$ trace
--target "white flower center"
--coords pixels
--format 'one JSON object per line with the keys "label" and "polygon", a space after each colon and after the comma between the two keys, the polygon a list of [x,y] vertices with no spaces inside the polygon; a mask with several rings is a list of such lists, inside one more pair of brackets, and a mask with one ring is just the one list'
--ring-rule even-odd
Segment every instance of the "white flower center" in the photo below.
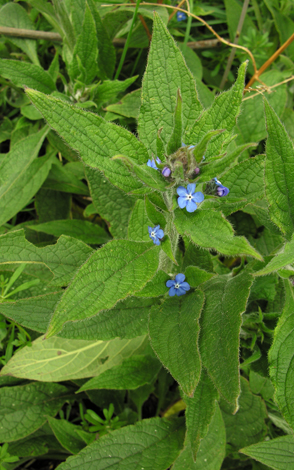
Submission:
{"label": "white flower center", "polygon": [[177,285],[176,283],[174,287],[177,289],[181,286],[177,283]]}
{"label": "white flower center", "polygon": [[186,199],[190,201],[194,198],[193,197],[192,194],[190,194],[186,196]]}
{"label": "white flower center", "polygon": [[153,230],[151,233],[151,237],[154,238],[156,237],[155,233]]}

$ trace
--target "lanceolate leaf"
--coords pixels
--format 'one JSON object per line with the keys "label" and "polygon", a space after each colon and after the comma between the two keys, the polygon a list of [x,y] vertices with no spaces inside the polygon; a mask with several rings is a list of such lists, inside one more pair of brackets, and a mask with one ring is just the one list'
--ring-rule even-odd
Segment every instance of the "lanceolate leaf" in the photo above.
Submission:
{"label": "lanceolate leaf", "polygon": [[173,131],[174,123],[174,111],[176,106],[177,94],[179,88],[182,99],[182,126],[183,130],[191,126],[199,116],[202,110],[202,106],[199,102],[193,77],[187,66],[181,53],[167,29],[157,14],[155,12],[152,40],[148,60],[148,64],[144,77],[142,87],[142,104],[139,117],[139,132],[140,138],[155,155],[156,151],[156,142],[158,129],[162,128],[161,137],[165,144],[167,144]]}
{"label": "lanceolate leaf", "polygon": [[47,384],[35,382],[24,386],[4,387],[0,389],[0,401],[1,405],[0,416],[0,436],[1,442],[9,442],[24,438],[34,432],[46,422],[46,415],[54,416],[69,397],[69,392],[67,388],[58,384]]}
{"label": "lanceolate leaf", "polygon": [[26,62],[7,59],[0,59],[0,74],[4,77],[8,79],[15,85],[21,88],[25,86],[38,90],[41,92],[49,94],[56,90],[55,85],[50,75],[42,68],[37,65]]}
{"label": "lanceolate leaf", "polygon": [[189,293],[183,296],[169,298],[159,307],[155,307],[151,310],[149,320],[149,332],[152,346],[161,361],[179,383],[184,393],[189,396],[193,396],[196,387],[200,377],[201,369],[200,357],[198,347],[199,325],[199,318],[204,302],[204,296],[202,291],[196,291],[193,293]]}
{"label": "lanceolate leaf", "polygon": [[139,421],[136,425],[124,427],[100,438],[92,444],[81,451],[77,456],[71,457],[64,463],[59,466],[59,470],[72,470],[76,469],[81,470],[105,470],[112,467],[117,470],[145,468],[143,470],[166,470],[177,457],[183,445],[184,433],[183,419],[170,420],[155,418]]}
{"label": "lanceolate leaf", "polygon": [[293,144],[284,127],[275,113],[266,100],[264,100],[268,137],[266,147],[265,182],[266,182],[266,194],[269,204],[269,212],[271,219],[280,229],[287,238],[289,240],[294,230],[294,194],[293,179],[294,171],[293,148]]}
{"label": "lanceolate leaf", "polygon": [[187,235],[195,244],[203,248],[215,250],[222,254],[231,256],[238,255],[247,255],[252,256],[260,260],[263,260],[261,256],[249,243],[244,236],[234,236],[233,228],[230,224],[224,217],[221,212],[210,210],[200,210],[195,213],[190,214],[184,210],[178,209],[175,214],[175,225],[179,233]]}
{"label": "lanceolate leaf", "polygon": [[196,461],[197,454],[202,441],[208,433],[209,426],[215,412],[216,402],[218,397],[218,393],[211,380],[204,369],[202,371],[200,380],[192,398],[185,397],[184,400],[187,404],[187,408],[185,413],[187,430],[187,436],[190,443],[194,461]]}
{"label": "lanceolate leaf", "polygon": [[125,357],[129,357],[135,354],[140,354],[140,350],[144,351],[147,343],[146,336],[142,336],[129,340],[122,340],[118,338],[110,341],[89,341],[66,339],[57,337],[46,339],[41,337],[34,341],[31,347],[26,347],[16,353],[13,357],[2,370],[0,374],[8,374],[13,376],[46,382],[54,382],[98,376],[107,370],[121,363]]}
{"label": "lanceolate leaf", "polygon": [[133,159],[140,164],[146,164],[149,157],[146,149],[143,144],[139,142],[135,135],[123,128],[108,122],[96,114],[91,113],[69,104],[64,101],[48,96],[33,90],[27,90],[27,93],[33,103],[42,114],[52,128],[74,149],[79,152],[81,159],[89,166],[100,169],[111,182],[127,192],[142,186],[143,185],[130,176],[129,171],[125,169],[122,163],[111,159],[116,155],[125,155]]}
{"label": "lanceolate leaf", "polygon": [[260,442],[256,444],[244,448],[240,450],[240,452],[268,466],[273,469],[278,470],[294,470],[294,457],[293,453],[294,443],[294,436],[283,436],[273,439],[266,441]]}
{"label": "lanceolate leaf", "polygon": [[102,389],[107,389],[126,390],[136,389],[148,383],[152,383],[161,367],[161,364],[158,359],[148,355],[143,356],[133,356],[125,359],[120,365],[116,366],[102,373],[99,377],[95,377],[86,382],[80,389],[79,391]]}
{"label": "lanceolate leaf", "polygon": [[281,317],[276,328],[274,336],[274,340],[269,352],[270,375],[275,387],[275,399],[279,406],[283,415],[293,429],[294,425],[293,394],[294,381],[293,360],[294,321],[294,317],[293,313],[294,305],[294,295],[292,286],[290,285],[289,281],[285,281],[286,297],[285,306]]}
{"label": "lanceolate leaf", "polygon": [[158,263],[158,254],[159,248],[149,242],[145,243],[119,240],[121,241],[112,241],[94,253],[81,268],[66,291],[54,314],[49,328],[47,337],[52,336],[61,330],[64,322],[81,320],[92,316],[96,314],[101,310],[112,308],[118,301],[143,288],[146,283],[153,277],[157,269]]}
{"label": "lanceolate leaf", "polygon": [[49,245],[43,248],[38,248],[26,240],[22,229],[14,232],[10,232],[5,235],[0,236],[0,264],[11,263],[41,263],[46,265],[51,270],[55,277],[51,282],[52,285],[62,286],[67,285],[72,278],[77,269],[84,263],[93,251],[89,246],[78,240],[62,235],[55,245]]}
{"label": "lanceolate leaf", "polygon": [[231,89],[223,93],[217,97],[210,108],[204,112],[198,121],[196,121],[191,129],[187,131],[185,141],[198,144],[207,132],[218,129],[224,129],[227,131],[211,140],[206,151],[206,158],[212,157],[220,153],[221,147],[225,140],[229,138],[236,123],[236,119],[239,113],[243,95],[244,83],[244,79],[246,71],[246,67],[247,63],[243,63],[239,69],[238,77],[235,83]]}
{"label": "lanceolate leaf", "polygon": [[226,275],[219,276],[207,282],[204,289],[206,301],[201,317],[200,322],[201,333],[199,342],[201,358],[205,367],[214,384],[223,397],[237,410],[238,408],[238,397],[240,393],[239,374],[239,335],[242,322],[241,315],[245,310],[251,286],[254,278],[245,272],[233,277]]}
{"label": "lanceolate leaf", "polygon": [[189,439],[186,439],[186,446],[181,453],[173,465],[172,470],[220,470],[226,453],[226,430],[218,404],[216,404],[215,412],[210,423],[207,434],[200,443],[199,451],[198,452],[196,462],[193,461],[191,446]]}
{"label": "lanceolate leaf", "polygon": [[264,275],[269,274],[278,270],[284,267],[284,266],[292,264],[294,261],[294,235],[291,240],[291,241],[285,243],[283,250],[274,257],[271,260],[263,269],[254,273],[254,276],[260,276]]}

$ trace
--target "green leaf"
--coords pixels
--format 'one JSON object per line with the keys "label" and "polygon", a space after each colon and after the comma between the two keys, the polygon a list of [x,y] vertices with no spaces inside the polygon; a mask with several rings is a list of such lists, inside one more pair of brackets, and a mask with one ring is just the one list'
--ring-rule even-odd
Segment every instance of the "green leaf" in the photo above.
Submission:
{"label": "green leaf", "polygon": [[143,288],[150,278],[152,278],[156,271],[158,266],[158,247],[151,246],[151,242],[147,243],[119,240],[121,241],[111,241],[102,248],[93,253],[84,265],[80,269],[70,285],[64,294],[54,314],[49,328],[47,337],[51,336],[61,330],[64,323],[71,321],[81,320],[92,316],[102,310],[112,308],[118,301]]}
{"label": "green leaf", "polygon": [[134,356],[127,358],[119,365],[107,370],[98,376],[91,379],[84,384],[79,390],[79,392],[88,390],[103,389],[128,390],[136,389],[146,384],[153,382],[161,367],[160,361],[151,356],[147,355],[145,356]]}
{"label": "green leaf", "polygon": [[155,275],[146,285],[142,290],[136,293],[137,298],[138,297],[158,297],[166,294],[167,292],[166,281],[170,279],[170,276],[163,271],[162,270],[158,270]]}
{"label": "green leaf", "polygon": [[199,268],[196,266],[188,266],[185,271],[186,278],[189,283],[191,287],[198,287],[200,284],[204,283],[216,275],[213,273],[209,273],[204,270]]}
{"label": "green leaf", "polygon": [[[174,123],[173,115],[176,103],[177,95],[177,91],[179,88],[182,98],[182,119],[183,131],[193,124],[200,114],[202,110],[202,106],[198,99],[194,79],[172,37],[157,14],[155,12],[154,19],[154,26],[147,67],[143,80],[142,89],[142,104],[139,117],[138,130],[141,141],[155,154],[156,152],[156,143],[157,131],[161,128],[163,128],[161,136],[165,144],[168,142],[173,131]],[[153,80],[156,76],[156,82]]]}
{"label": "green leaf", "polygon": [[62,235],[67,235],[80,240],[86,243],[91,244],[103,244],[110,240],[110,238],[103,228],[96,224],[83,220],[72,220],[68,219],[66,220],[56,220],[32,226],[30,226],[30,229],[41,232],[54,235],[54,236],[58,237]]}
{"label": "green leaf", "polygon": [[256,444],[244,448],[238,451],[268,466],[273,469],[278,470],[294,470],[294,458],[293,454],[294,442],[294,436],[283,436],[271,440],[260,442]]}
{"label": "green leaf", "polygon": [[81,427],[75,425],[64,419],[55,419],[49,416],[48,422],[53,432],[57,439],[63,447],[73,454],[78,454],[86,445],[84,441],[78,436],[77,430],[81,430]]}
{"label": "green leaf", "polygon": [[35,205],[38,216],[39,223],[43,223],[52,220],[60,220],[64,219],[69,218],[71,205],[71,198],[69,194],[63,192],[48,190],[41,188],[35,197]]}
{"label": "green leaf", "polygon": [[265,274],[269,274],[277,271],[285,266],[290,265],[294,262],[294,237],[293,235],[291,241],[285,243],[285,244],[278,254],[272,258],[270,262],[262,269],[253,274],[255,276],[264,276]]}
{"label": "green leaf", "polygon": [[193,460],[191,446],[188,439],[185,447],[173,465],[172,470],[220,470],[226,453],[226,431],[220,410],[218,404],[216,404],[215,412],[209,426],[207,434],[200,443],[199,451],[198,451],[196,463]]}
{"label": "green leaf", "polygon": [[[0,305],[0,312],[7,317],[27,328],[43,333],[47,330],[49,323],[57,304],[60,300],[63,292],[62,290],[54,290],[42,283],[40,286],[40,295],[30,296],[26,298],[18,299],[12,298],[10,302],[2,302]],[[46,292],[48,290],[52,292]]]}
{"label": "green leaf", "polygon": [[135,76],[122,81],[118,80],[106,80],[101,84],[97,86],[96,91],[95,102],[99,108],[105,103],[112,102],[120,94],[124,92],[128,87],[134,83],[138,76]]}
{"label": "green leaf", "polygon": [[228,197],[244,198],[251,202],[255,202],[256,200],[264,198],[265,194],[264,179],[264,155],[258,155],[253,158],[246,160],[230,169],[222,175],[221,180],[222,184],[230,189],[230,196]]}
{"label": "green leaf", "polygon": [[[263,99],[260,93],[259,95],[242,102],[241,111],[235,131],[238,135],[237,140],[238,144],[247,143],[253,141],[257,142],[266,138],[267,134],[264,112]],[[267,100],[278,115],[280,116],[284,110],[287,100],[287,84],[283,84],[276,88],[275,93],[267,94]],[[274,85],[284,80],[285,78],[284,74],[278,70],[273,69],[262,74],[262,82],[269,86]],[[253,86],[253,88],[259,85],[257,81]],[[248,99],[250,96],[245,95]]]}
{"label": "green leaf", "polygon": [[34,341],[30,347],[26,347],[15,353],[12,358],[1,371],[2,375],[9,374],[17,377],[26,378],[43,382],[55,382],[67,380],[73,380],[96,376],[97,377],[105,371],[121,363],[125,357],[129,357],[135,354],[140,354],[140,350],[144,350],[147,342],[146,335],[129,340],[117,338],[109,341],[90,341],[67,339],[56,337],[45,339],[41,337]]}
{"label": "green leaf", "polygon": [[217,175],[218,178],[231,167],[235,166],[237,163],[238,156],[242,154],[247,149],[252,147],[256,147],[258,145],[255,143],[250,143],[248,144],[240,145],[226,155],[222,158],[215,161],[207,162],[209,164],[201,165],[201,171],[199,181],[203,182],[208,181],[209,178],[213,178]]}
{"label": "green leaf", "polygon": [[274,388],[269,378],[261,376],[261,375],[257,373],[252,370],[250,370],[250,387],[251,391],[255,394],[260,394],[265,400],[269,400],[273,399],[274,392]]}
{"label": "green leaf", "polygon": [[178,209],[175,212],[175,225],[178,231],[181,235],[185,234],[197,245],[203,248],[215,250],[222,254],[230,256],[241,255],[248,255],[256,258],[262,260],[261,256],[249,243],[245,237],[235,236],[231,225],[220,212],[214,211],[199,210],[194,214],[189,214],[186,210]]}
{"label": "green leaf", "polygon": [[292,347],[294,328],[293,314],[294,302],[294,297],[293,290],[289,282],[290,281],[285,281],[286,298],[285,305],[274,334],[274,340],[269,352],[270,375],[275,387],[275,400],[278,404],[284,417],[293,429],[294,425],[294,415],[292,403],[293,397],[293,388],[294,378],[292,364]]}
{"label": "green leaf", "polygon": [[97,211],[103,219],[107,221],[111,234],[115,237],[121,239],[127,237],[127,228],[130,215],[135,202],[135,198],[127,194],[115,186],[112,185],[104,176],[101,172],[88,167],[85,167],[86,174],[93,203]]}
{"label": "green leaf", "polygon": [[186,418],[187,433],[187,437],[190,443],[194,462],[198,459],[198,451],[202,441],[208,433],[210,423],[215,413],[218,394],[211,380],[205,371],[206,370],[202,370],[200,380],[192,398],[184,397],[184,400],[187,406],[185,414]]}
{"label": "green leaf", "polygon": [[294,173],[293,150],[293,144],[284,127],[275,113],[266,100],[264,100],[268,137],[266,147],[265,180],[266,184],[266,196],[269,203],[269,212],[271,219],[280,229],[289,241],[294,229],[294,215],[292,211],[294,204],[294,191],[292,183],[292,177]]}
{"label": "green leaf", "polygon": [[46,415],[54,416],[69,397],[69,392],[67,388],[58,384],[40,383],[37,382],[22,386],[4,387],[0,389],[0,400],[2,404],[0,412],[0,436],[1,442],[9,442],[24,438],[34,432],[46,422]]}
{"label": "green leaf", "polygon": [[205,367],[214,384],[220,393],[229,403],[233,404],[235,410],[238,410],[238,397],[240,393],[239,362],[239,337],[242,320],[241,315],[245,310],[251,286],[254,278],[244,271],[234,277],[230,275],[222,275],[208,281],[204,287],[206,302],[200,320],[201,335],[199,340],[201,358]]}
{"label": "green leaf", "polygon": [[26,118],[35,121],[33,120],[37,120],[42,119],[42,115],[39,112],[33,105],[29,104],[29,105],[21,107],[21,114],[26,117]]}
{"label": "green leaf", "polygon": [[178,455],[183,444],[184,434],[183,419],[177,419],[173,421],[157,418],[143,420],[134,425],[125,427],[100,438],[100,439],[84,449],[76,456],[70,458],[59,466],[60,470],[90,470],[94,466],[96,470],[104,470],[113,466],[118,470],[130,468],[139,468],[136,462],[139,462],[139,466],[145,470],[166,470],[172,463]]}
{"label": "green leaf", "polygon": [[216,131],[211,131],[207,133],[195,147],[193,151],[194,157],[195,155],[196,162],[201,162],[206,152],[207,147],[211,139],[216,136],[224,132],[224,130],[214,130]]}
{"label": "green leaf", "polygon": [[221,406],[223,417],[226,427],[227,442],[234,446],[235,448],[239,448],[243,446],[252,444],[261,440],[266,431],[266,427],[264,421],[267,417],[267,413],[264,401],[259,397],[250,392],[249,383],[241,376],[241,394],[239,400],[239,408],[235,415],[232,414],[233,411],[231,406],[223,400]]}
{"label": "green leaf", "polygon": [[141,89],[139,89],[127,94],[117,103],[108,105],[106,109],[107,111],[118,114],[125,117],[138,119],[141,105]]}
{"label": "green leaf", "polygon": [[182,145],[182,99],[180,91],[178,88],[177,93],[177,98],[176,105],[174,113],[174,124],[172,133],[168,143],[167,150],[168,154],[171,154],[177,151]]}
{"label": "green leaf", "polygon": [[138,200],[135,205],[133,209],[129,220],[128,231],[128,239],[136,241],[142,241],[146,242],[151,240],[150,239],[148,230],[148,226],[151,226],[152,224],[148,217],[145,206],[145,200]]}
{"label": "green leaf", "polygon": [[232,88],[216,97],[211,107],[203,113],[199,119],[194,123],[192,128],[187,130],[184,142],[199,143],[206,134],[210,131],[218,129],[224,129],[227,131],[213,138],[208,145],[206,152],[206,159],[208,160],[221,152],[222,147],[231,135],[231,133],[235,125],[237,116],[238,116],[243,96],[244,83],[247,61],[240,66],[237,79]]}
{"label": "green leaf", "polygon": [[[19,29],[23,29],[34,30],[35,26],[25,9],[19,4],[9,2],[0,9],[0,26],[9,27]],[[23,38],[9,37],[9,41],[26,53],[34,64],[40,65],[37,53],[37,49],[36,47],[37,43],[36,40]]]}
{"label": "green leaf", "polygon": [[30,87],[45,93],[49,94],[56,89],[55,85],[50,75],[42,68],[37,65],[26,62],[7,59],[0,59],[0,73],[3,77],[8,79],[15,85],[22,88],[25,86]]}
{"label": "green leaf", "polygon": [[166,299],[164,303],[151,309],[149,319],[149,333],[152,347],[161,361],[178,383],[185,394],[193,397],[195,389],[200,379],[201,367],[200,355],[198,348],[199,326],[199,319],[204,301],[204,295],[200,290],[193,293],[189,293],[184,296],[175,298],[175,297]]}
{"label": "green leaf", "polygon": [[109,37],[107,28],[103,24],[99,13],[97,8],[97,4],[92,0],[87,0],[90,9],[94,19],[95,20],[96,32],[98,43],[99,54],[98,55],[98,61],[99,75],[101,79],[109,78],[111,79],[114,71],[116,59],[116,52],[112,42]]}
{"label": "green leaf", "polygon": [[86,84],[91,84],[96,75],[97,69],[98,47],[96,32],[95,22],[91,12],[87,3],[86,4],[83,22],[79,36],[77,37],[73,55],[73,59],[68,69],[68,72],[71,80],[79,79]]}
{"label": "green leaf", "polygon": [[88,111],[84,111],[61,100],[45,95],[33,90],[27,90],[28,95],[34,104],[48,122],[71,147],[80,153],[81,159],[88,165],[94,168],[99,168],[114,185],[118,186],[127,192],[133,189],[139,188],[143,185],[130,177],[128,170],[125,169],[122,163],[112,159],[115,155],[124,154],[142,164],[147,163],[148,157],[147,151],[143,144],[139,142],[135,135],[123,128],[106,121],[101,117]]}
{"label": "green leaf", "polygon": [[162,176],[161,171],[158,171],[150,167],[146,165],[148,164],[142,165],[137,165],[133,160],[132,162],[129,158],[122,155],[118,155],[114,157],[114,161],[119,160],[123,163],[130,173],[133,173],[133,179],[138,178],[143,183],[153,189],[164,191],[169,184],[166,179]]}
{"label": "green leaf", "polygon": [[150,309],[155,303],[154,298],[143,298],[130,297],[118,303],[112,309],[102,311],[97,315],[79,322],[70,322],[65,324],[59,336],[70,339],[79,339],[92,340],[101,339],[106,340],[118,337],[125,338],[133,338],[148,333],[148,317]]}
{"label": "green leaf", "polygon": [[20,457],[27,457],[31,458],[48,453],[49,449],[60,450],[58,443],[53,435],[50,429],[50,433],[46,432],[47,428],[46,423],[43,427],[27,437],[23,439],[18,440],[9,444],[8,450],[11,455],[16,455]]}
{"label": "green leaf", "polygon": [[54,162],[47,178],[43,185],[43,189],[49,189],[59,191],[87,196],[90,195],[87,186],[76,176],[71,172],[67,170],[66,166],[62,166],[56,159]]}
{"label": "green leaf", "polygon": [[38,190],[44,181],[50,169],[52,162],[48,156],[37,159],[38,153],[49,129],[44,129],[23,139],[13,146],[12,150],[7,154],[0,164],[0,201],[2,208],[0,218],[0,225],[8,221],[24,207],[25,207]]}
{"label": "green leaf", "polygon": [[80,241],[65,236],[61,236],[57,243],[43,248],[38,248],[26,240],[22,229],[14,232],[10,232],[4,235],[0,236],[0,264],[11,263],[41,263],[46,265],[51,270],[55,277],[53,281],[51,281],[51,285],[58,285],[62,286],[68,284],[72,278],[75,272],[88,258],[93,251],[89,246]]}

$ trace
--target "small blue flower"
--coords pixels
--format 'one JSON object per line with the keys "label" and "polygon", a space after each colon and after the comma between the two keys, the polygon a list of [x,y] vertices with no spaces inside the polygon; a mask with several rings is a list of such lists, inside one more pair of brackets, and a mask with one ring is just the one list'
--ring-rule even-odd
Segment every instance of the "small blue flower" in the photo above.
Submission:
{"label": "small blue flower", "polygon": [[160,165],[161,161],[158,157],[156,157],[156,162],[155,163],[155,161],[154,158],[148,160],[147,165],[148,166],[156,170],[158,170],[157,165],[156,167],[156,163],[157,161],[158,164],[159,163]]}
{"label": "small blue flower", "polygon": [[149,236],[153,242],[155,244],[159,246],[160,244],[160,240],[164,237],[164,233],[162,229],[160,229],[160,225],[158,225],[153,228],[149,226],[148,227]]}
{"label": "small blue flower", "polygon": [[186,210],[191,213],[195,211],[197,208],[197,204],[195,203],[200,203],[204,200],[204,196],[203,193],[199,192],[195,192],[196,184],[194,183],[190,183],[192,184],[188,184],[187,189],[181,186],[177,188],[177,194],[179,195],[178,200],[179,207],[182,208],[182,209],[186,207]]}
{"label": "small blue flower", "polygon": [[178,22],[186,20],[187,17],[185,13],[178,11],[177,12],[176,17],[177,15],[177,20]]}
{"label": "small blue flower", "polygon": [[190,290],[190,285],[186,282],[184,282],[185,278],[184,274],[181,273],[176,275],[175,280],[167,280],[166,285],[169,289],[169,295],[172,296],[176,295],[179,296],[186,294],[186,292]]}
{"label": "small blue flower", "polygon": [[230,191],[229,190],[229,189],[221,184],[217,178],[214,178],[215,183],[217,187],[217,194],[219,197],[223,197],[228,195]]}

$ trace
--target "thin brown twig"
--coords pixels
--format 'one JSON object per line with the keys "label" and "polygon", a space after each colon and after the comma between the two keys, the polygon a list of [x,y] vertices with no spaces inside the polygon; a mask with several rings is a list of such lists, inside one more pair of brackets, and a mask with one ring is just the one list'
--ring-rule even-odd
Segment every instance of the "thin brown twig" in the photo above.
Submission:
{"label": "thin brown twig", "polygon": [[[138,16],[145,30],[149,40],[150,41],[152,36],[146,23],[145,20],[141,14],[138,15]],[[135,0],[131,0],[131,1],[134,5],[136,3]]]}
{"label": "thin brown twig", "polygon": [[245,87],[245,91],[247,91],[255,81],[257,81],[259,77],[284,50],[291,44],[294,39],[294,32],[290,37],[273,55],[261,66],[259,70],[255,70],[254,74],[248,83]]}
{"label": "thin brown twig", "polygon": [[265,86],[258,86],[255,88],[249,88],[248,91],[254,91],[258,92],[254,94],[242,99],[242,101],[245,101],[253,98],[259,95],[262,95],[264,92],[271,93],[272,89],[273,89],[294,79],[294,75],[289,78],[284,80],[283,81],[271,86],[263,85]]}
{"label": "thin brown twig", "polygon": [[[231,43],[231,42],[224,39],[220,36],[218,34],[209,24],[200,17],[199,17],[188,11],[181,8],[165,4],[160,4],[162,5],[156,5],[158,6],[167,8],[182,12],[190,16],[199,21],[204,25],[217,37],[219,41],[231,47],[234,47],[245,51],[250,57],[252,61],[255,73],[257,72],[257,69],[255,60],[253,55],[249,49],[243,46],[238,45]],[[117,4],[113,4],[110,3],[106,4],[102,4],[101,7],[117,6]],[[141,6],[147,5],[154,6],[154,3],[145,2],[141,2]],[[126,3],[122,5],[125,7],[131,7],[135,6],[131,3]]]}

